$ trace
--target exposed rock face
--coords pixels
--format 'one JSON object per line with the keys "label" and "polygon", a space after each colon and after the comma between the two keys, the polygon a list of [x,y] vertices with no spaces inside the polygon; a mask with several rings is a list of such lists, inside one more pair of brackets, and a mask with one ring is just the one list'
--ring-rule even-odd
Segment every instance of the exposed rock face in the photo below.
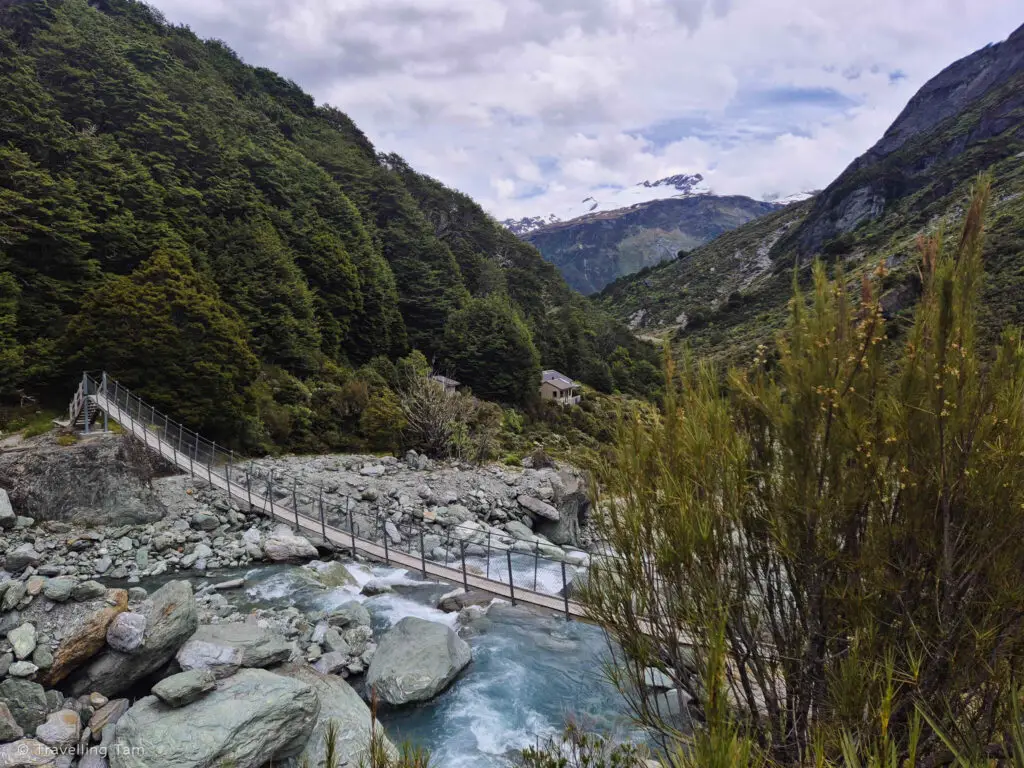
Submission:
{"label": "exposed rock face", "polygon": [[111,768],[150,768],[156,764],[164,768],[212,768],[228,763],[238,768],[254,768],[295,755],[303,749],[319,717],[320,703],[314,689],[306,683],[262,670],[244,670],[222,682],[218,689],[183,707],[171,709],[155,696],[142,698],[119,721],[110,760]]}
{"label": "exposed rock face", "polygon": [[130,655],[109,648],[85,668],[75,675],[71,686],[74,693],[79,694],[95,691],[111,696],[126,690],[133,683],[158,669],[171,659],[177,650],[195,631],[198,623],[195,600],[190,583],[183,581],[173,581],[164,585],[145,601],[138,611],[146,617],[147,629],[143,647]]}
{"label": "exposed rock face", "polygon": [[129,437],[97,434],[69,446],[59,446],[51,434],[28,441],[17,448],[0,453],[0,485],[7,489],[11,502],[21,515],[32,517],[37,521],[56,520],[86,524],[123,524],[156,521],[167,512],[147,482],[161,467],[160,460]]}
{"label": "exposed rock face", "polygon": [[450,684],[461,671],[471,662],[472,656],[469,645],[447,626],[408,616],[401,620],[385,634],[379,645],[367,674],[367,686],[389,704],[396,706],[431,699]]}
{"label": "exposed rock face", "polygon": [[[890,202],[911,193],[930,182],[936,175],[937,166],[959,157],[976,145],[1009,132],[1024,139],[1018,113],[1024,103],[1024,26],[1002,43],[985,47],[954,63],[927,82],[915,95],[879,141],[863,155],[855,160],[819,197],[798,235],[799,248],[803,254],[813,253],[833,238],[851,231],[861,223],[878,218]],[[984,110],[976,109],[984,98],[992,101]],[[987,153],[984,162],[986,166],[997,158]],[[968,166],[966,172],[969,177],[978,171]]]}
{"label": "exposed rock face", "polygon": [[[320,703],[320,712],[311,736],[302,753],[296,757],[292,765],[301,765],[306,758],[312,766],[323,765],[325,756],[324,733],[332,721],[338,725],[338,754],[341,765],[357,766],[366,754],[369,745],[371,728],[371,714],[368,706],[346,681],[336,676],[321,674],[305,665],[289,665],[278,670],[277,673],[309,685],[315,690]],[[393,746],[385,739],[388,749],[394,750]]]}

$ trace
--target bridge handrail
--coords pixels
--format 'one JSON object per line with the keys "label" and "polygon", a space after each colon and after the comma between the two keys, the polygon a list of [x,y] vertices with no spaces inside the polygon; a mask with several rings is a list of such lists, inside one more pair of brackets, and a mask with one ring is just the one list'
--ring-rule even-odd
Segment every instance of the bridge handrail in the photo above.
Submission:
{"label": "bridge handrail", "polygon": [[[206,439],[155,408],[104,372],[98,380],[85,373],[68,412],[73,425],[80,409],[96,407],[181,470],[227,492],[229,497],[269,513],[271,517],[290,523],[298,531],[318,533],[324,541],[395,564],[462,583],[467,592],[470,585],[493,594],[560,611],[568,618],[586,616],[583,606],[569,598],[569,588],[578,569],[560,560],[542,557],[535,544],[533,554],[512,551],[517,541],[511,534],[501,535],[466,524],[443,526],[444,535],[411,522],[402,524],[376,517],[368,540],[353,519],[351,497],[346,493],[344,505],[325,501],[323,488],[295,480],[275,486],[273,469],[266,475],[254,471],[252,460],[237,457],[233,451]],[[538,591],[541,564],[560,574],[561,588],[559,595]],[[425,551],[426,536],[439,537],[445,550],[444,562]],[[400,535],[395,542],[388,533],[388,521]],[[505,562],[492,563],[494,553],[505,552]],[[451,564],[453,543],[458,555],[457,568]],[[482,568],[476,569],[471,562],[483,558]],[[327,521],[341,516],[342,526]],[[89,419],[85,418],[85,430],[89,431]]]}

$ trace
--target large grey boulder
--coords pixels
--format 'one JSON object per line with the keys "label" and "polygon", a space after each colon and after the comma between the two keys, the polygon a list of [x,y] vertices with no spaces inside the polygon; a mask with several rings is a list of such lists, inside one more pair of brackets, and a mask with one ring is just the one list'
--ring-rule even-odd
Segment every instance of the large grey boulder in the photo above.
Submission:
{"label": "large grey boulder", "polygon": [[4,612],[13,611],[20,603],[27,593],[27,588],[25,582],[19,581],[9,581],[3,583],[7,586],[0,585],[0,590],[3,594],[2,601],[0,601],[0,612]]}
{"label": "large grey boulder", "polygon": [[285,526],[281,525],[276,528],[273,533],[263,541],[262,546],[265,555],[271,560],[277,562],[290,562],[310,560],[318,557],[318,553],[315,547],[304,537],[294,534]]}
{"label": "large grey boulder", "polygon": [[130,654],[108,649],[75,675],[70,688],[75,695],[96,691],[111,697],[127,689],[136,681],[156,671],[171,659],[180,646],[194,633],[198,624],[196,605],[191,586],[187,581],[172,581],[164,585],[143,602],[137,611],[146,617],[146,631],[143,647]]}
{"label": "large grey boulder", "polygon": [[296,755],[303,749],[319,716],[320,702],[314,689],[309,684],[261,670],[242,670],[237,675],[222,682],[217,690],[181,708],[171,708],[154,696],[145,697],[136,703],[118,722],[114,744],[109,755],[111,768],[211,768],[229,764],[235,768],[255,768]]}
{"label": "large grey boulder", "polygon": [[0,743],[7,742],[22,738],[24,732],[22,728],[17,724],[6,703],[0,702]]}
{"label": "large grey boulder", "polygon": [[360,626],[371,626],[371,618],[368,610],[359,601],[347,601],[339,606],[324,612],[321,617],[331,625],[345,629]]}
{"label": "large grey boulder", "polygon": [[11,573],[19,573],[30,566],[35,566],[39,564],[42,556],[36,551],[31,543],[24,543],[7,553],[4,563],[4,568]]}
{"label": "large grey boulder", "polygon": [[[337,725],[338,739],[336,747],[340,766],[357,766],[366,755],[369,746],[372,720],[370,709],[364,701],[346,681],[339,677],[320,673],[305,665],[293,664],[280,668],[276,673],[308,684],[315,690],[320,703],[320,713],[311,735],[302,753],[296,757],[292,765],[297,766],[307,761],[309,765],[318,766],[325,764],[325,748],[324,735],[331,721]],[[394,754],[394,748],[385,736],[384,742],[387,749]],[[378,722],[377,728],[382,731],[382,727]]]}
{"label": "large grey boulder", "polygon": [[16,658],[22,660],[30,657],[36,647],[36,629],[34,625],[26,622],[7,633],[7,638],[10,643]]}
{"label": "large grey boulder", "polygon": [[238,622],[200,626],[189,641],[200,641],[238,649],[242,655],[240,666],[250,668],[263,668],[288,661],[292,657],[293,645],[279,634],[254,624]]}
{"label": "large grey boulder", "polygon": [[193,639],[187,641],[177,652],[176,660],[183,671],[198,670],[207,670],[211,672],[218,678],[229,677],[240,669],[242,661],[242,651],[235,647]]}
{"label": "large grey boulder", "polygon": [[43,585],[43,593],[45,597],[55,602],[64,602],[71,599],[73,591],[77,584],[74,579],[66,578],[51,578]]}
{"label": "large grey boulder", "polygon": [[518,503],[533,514],[534,516],[554,521],[558,521],[560,517],[559,511],[554,507],[546,502],[529,495],[523,494],[517,497]]}
{"label": "large grey boulder", "polygon": [[337,561],[326,562],[322,561],[313,561],[303,566],[299,573],[308,576],[320,586],[327,589],[349,586],[357,586],[357,581],[345,565]]}
{"label": "large grey boulder", "polygon": [[430,699],[446,688],[471,661],[472,655],[469,645],[447,626],[413,617],[406,617],[393,626],[383,637],[372,660],[366,679],[368,688],[389,704],[396,706]]}

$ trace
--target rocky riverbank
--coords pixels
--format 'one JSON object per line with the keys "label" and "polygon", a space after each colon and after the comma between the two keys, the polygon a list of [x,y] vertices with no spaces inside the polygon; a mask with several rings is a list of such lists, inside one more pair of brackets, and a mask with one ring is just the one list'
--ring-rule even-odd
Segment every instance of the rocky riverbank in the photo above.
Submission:
{"label": "rocky riverbank", "polygon": [[[312,609],[295,607],[294,590],[320,594],[343,587],[354,595],[390,592],[392,585],[370,577],[368,571],[336,561],[332,546],[300,536],[185,476],[157,477],[162,469],[115,462],[116,483],[81,457],[86,447],[96,460],[133,455],[121,438],[93,437],[57,460],[52,442],[0,454],[0,478],[11,490],[0,495],[0,766],[130,767],[147,765],[214,766],[228,760],[240,768],[308,756],[318,765],[328,720],[340,722],[346,758],[356,761],[370,738],[370,709],[346,680],[367,680],[386,704],[400,706],[437,696],[470,662],[471,652],[452,627],[407,617],[378,638],[366,608],[356,599]],[[433,558],[463,542],[470,557],[503,548],[579,564],[587,561],[587,502],[579,475],[571,470],[440,465],[412,453],[403,460],[364,456],[296,457],[252,462],[250,473],[287,487],[292,481],[320,486],[333,511],[344,504],[362,537],[389,536],[393,545],[417,551],[420,540]],[[278,606],[249,610],[231,598],[245,585],[244,570],[260,564],[290,563],[291,592]],[[91,496],[81,489],[56,497],[67,470],[99,479]],[[483,609],[450,595],[442,602],[468,619],[479,617]],[[40,450],[51,458],[45,476],[33,485]],[[205,573],[227,569],[229,578],[205,579]],[[414,525],[423,527],[424,537],[408,535]],[[45,501],[53,502],[58,514],[48,515]]]}

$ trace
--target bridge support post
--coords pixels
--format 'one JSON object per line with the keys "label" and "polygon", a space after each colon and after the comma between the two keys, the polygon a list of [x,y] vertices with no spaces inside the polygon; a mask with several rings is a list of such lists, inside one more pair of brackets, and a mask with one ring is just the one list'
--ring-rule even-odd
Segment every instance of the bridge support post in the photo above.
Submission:
{"label": "bridge support post", "polygon": [[537,591],[538,572],[539,560],[539,548],[535,552],[534,580],[533,592]]}
{"label": "bridge support post", "polygon": [[249,507],[249,511],[252,512],[253,506],[252,502],[251,483],[251,476],[250,472],[251,466],[251,461],[250,464],[250,468],[246,470],[246,490],[248,503]]}
{"label": "bridge support post", "polygon": [[323,501],[323,488],[321,484],[319,491],[319,515],[321,524],[322,536],[325,543],[327,543],[325,516]]}
{"label": "bridge support post", "polygon": [[390,564],[389,555],[389,539],[386,527],[386,524],[381,527],[384,548],[385,554],[385,560],[386,564]]}
{"label": "bridge support post", "polygon": [[83,373],[82,385],[83,391],[83,404],[84,434],[90,434],[90,420],[89,401],[88,374]]}
{"label": "bridge support post", "polygon": [[419,526],[419,536],[421,555],[421,566],[422,574],[425,578],[427,577],[426,560],[426,555],[424,543],[424,535],[423,528]]}
{"label": "bridge support post", "polygon": [[489,574],[491,551],[491,535],[488,531],[487,538],[487,548],[485,566],[485,578],[489,579]]}
{"label": "bridge support post", "polygon": [[460,541],[461,561],[464,590],[467,594],[469,591],[467,570],[465,558],[465,541]]}
{"label": "bridge support post", "polygon": [[356,538],[353,517],[350,505],[351,498],[346,495],[346,515],[347,517],[351,540],[351,556],[354,560],[356,556]]}
{"label": "bridge support post", "polygon": [[510,596],[513,607],[516,603],[514,589],[514,578],[512,568],[512,553],[510,548],[506,552],[510,583]]}
{"label": "bridge support post", "polygon": [[295,532],[300,533],[299,516],[299,510],[297,501],[296,480],[293,479],[292,497],[293,501]]}
{"label": "bridge support post", "polygon": [[566,621],[571,621],[571,618],[569,610],[569,604],[568,585],[566,575],[565,561],[560,562],[561,568],[561,572],[563,587],[562,593],[563,597],[563,602]]}
{"label": "bridge support post", "polygon": [[[102,395],[109,400],[107,391],[108,383],[107,373],[104,371],[102,374]],[[109,432],[108,412],[109,404],[108,407],[103,409],[103,423],[104,433]]]}
{"label": "bridge support post", "polygon": [[267,496],[270,506],[270,517],[272,521],[275,519],[273,504],[274,499],[273,482],[273,470],[271,470],[268,476],[267,485]]}

